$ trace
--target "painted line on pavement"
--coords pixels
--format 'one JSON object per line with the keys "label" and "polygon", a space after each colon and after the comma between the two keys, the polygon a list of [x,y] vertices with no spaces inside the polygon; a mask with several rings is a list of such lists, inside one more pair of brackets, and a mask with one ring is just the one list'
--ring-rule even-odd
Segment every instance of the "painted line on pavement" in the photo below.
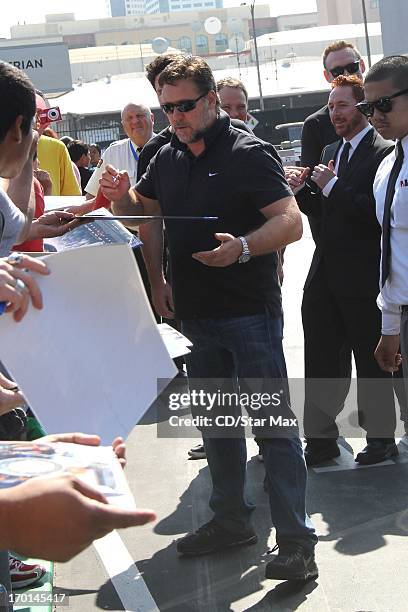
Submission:
{"label": "painted line on pavement", "polygon": [[108,574],[123,605],[126,612],[160,612],[143,578],[130,554],[116,530],[104,537],[95,541],[94,546]]}

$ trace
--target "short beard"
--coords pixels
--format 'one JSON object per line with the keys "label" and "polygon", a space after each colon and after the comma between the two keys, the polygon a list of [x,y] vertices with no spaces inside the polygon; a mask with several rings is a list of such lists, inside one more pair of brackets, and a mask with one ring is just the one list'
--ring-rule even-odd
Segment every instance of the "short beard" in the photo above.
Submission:
{"label": "short beard", "polygon": [[193,132],[188,140],[188,141],[183,139],[182,142],[185,144],[193,144],[202,140],[208,131],[210,130],[218,116],[214,116],[213,120],[208,124],[204,127],[200,129]]}
{"label": "short beard", "polygon": [[207,128],[203,128],[202,130],[198,130],[192,133],[191,137],[189,141],[189,145],[191,143],[195,143],[203,139],[205,135],[209,130],[208,126]]}
{"label": "short beard", "polygon": [[203,139],[205,135],[208,131],[208,128],[205,128],[201,130],[194,131],[188,139],[182,138],[179,137],[179,140],[185,144],[192,144],[198,142]]}

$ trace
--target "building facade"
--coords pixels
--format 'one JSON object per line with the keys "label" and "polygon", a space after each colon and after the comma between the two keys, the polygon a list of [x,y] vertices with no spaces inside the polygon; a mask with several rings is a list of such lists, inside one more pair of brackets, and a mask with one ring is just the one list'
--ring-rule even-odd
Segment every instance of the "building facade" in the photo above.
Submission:
{"label": "building facade", "polygon": [[167,13],[176,11],[191,10],[223,8],[223,4],[222,0],[110,0],[110,11],[112,17],[123,16],[142,15],[158,13]]}
{"label": "building facade", "polygon": [[390,0],[380,0],[380,9],[382,36],[384,55],[404,55],[408,54],[408,41],[406,33],[408,21],[408,4],[407,0],[392,0],[392,11],[390,11]]}
{"label": "building facade", "polygon": [[[363,23],[363,13],[361,0],[316,0],[317,4],[318,26],[348,24],[354,24]],[[366,14],[368,22],[380,22],[379,0],[365,0]],[[388,0],[387,4],[389,9],[390,1],[394,6],[394,0]]]}
{"label": "building facade", "polygon": [[[228,49],[231,41],[231,36],[236,34],[245,41],[249,41],[251,20],[247,5],[225,9],[208,8],[204,9],[176,11],[168,13],[154,12],[150,14],[87,20],[74,20],[71,14],[62,16],[58,23],[51,22],[48,15],[44,23],[17,25],[11,27],[11,36],[13,40],[26,41],[45,40],[49,37],[60,37],[72,49],[90,47],[151,44],[154,39],[159,37],[167,39],[169,46],[191,53],[202,55],[222,53]],[[217,17],[221,23],[221,31],[214,35],[205,31],[205,21],[210,17]],[[258,5],[257,10],[257,18],[262,19],[269,18],[269,5]],[[231,31],[231,18],[243,25],[241,31],[236,33]]]}
{"label": "building facade", "polygon": [[112,17],[126,16],[126,5],[125,0],[106,0],[106,4],[108,12],[108,14]]}

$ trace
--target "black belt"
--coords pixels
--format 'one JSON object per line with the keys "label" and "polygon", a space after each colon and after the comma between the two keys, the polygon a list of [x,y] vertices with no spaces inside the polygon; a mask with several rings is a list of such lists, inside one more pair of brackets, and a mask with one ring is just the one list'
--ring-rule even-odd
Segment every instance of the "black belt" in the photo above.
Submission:
{"label": "black belt", "polygon": [[404,314],[408,314],[408,305],[402,305],[401,308],[401,313]]}

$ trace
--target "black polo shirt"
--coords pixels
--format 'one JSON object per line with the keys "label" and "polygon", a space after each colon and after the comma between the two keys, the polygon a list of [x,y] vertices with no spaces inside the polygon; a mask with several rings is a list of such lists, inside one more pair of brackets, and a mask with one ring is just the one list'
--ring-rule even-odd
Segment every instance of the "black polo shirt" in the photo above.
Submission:
{"label": "black polo shirt", "polygon": [[214,237],[214,232],[226,232],[236,236],[245,235],[261,226],[266,221],[259,209],[292,194],[286,182],[281,164],[273,146],[251,135],[231,126],[229,117],[224,112],[204,135],[205,151],[196,158],[174,134],[171,142],[160,149],[151,161],[145,174],[136,185],[136,190],[145,197],[159,200],[164,215],[219,216],[219,221],[166,221],[176,314],[179,319],[244,316],[264,312],[266,305],[275,317],[281,314],[281,299],[276,270],[277,259],[275,253],[253,258],[246,264],[235,263],[223,268],[205,266],[191,257],[194,252],[213,249],[220,244]]}

